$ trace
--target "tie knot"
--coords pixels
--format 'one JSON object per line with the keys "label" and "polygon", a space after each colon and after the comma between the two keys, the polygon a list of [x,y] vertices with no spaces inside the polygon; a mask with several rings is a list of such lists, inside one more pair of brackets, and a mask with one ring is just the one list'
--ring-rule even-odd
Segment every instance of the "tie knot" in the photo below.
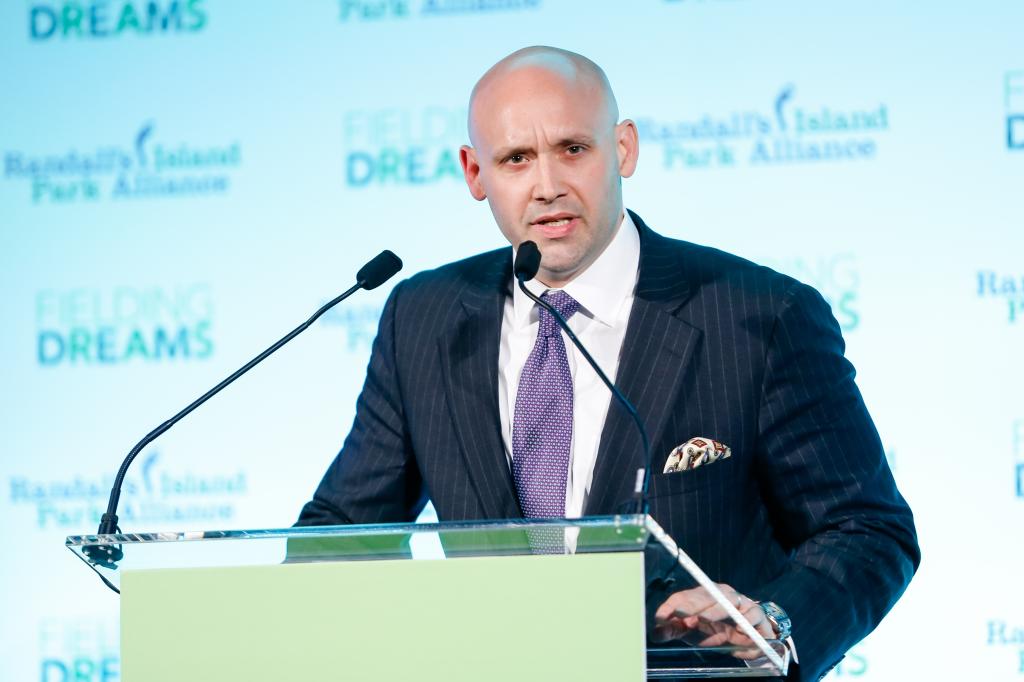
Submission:
{"label": "tie knot", "polygon": [[[566,321],[579,310],[580,304],[564,291],[547,291],[540,298],[552,306]],[[554,318],[545,308],[541,307],[539,317],[541,335],[550,336],[556,333],[557,324]]]}

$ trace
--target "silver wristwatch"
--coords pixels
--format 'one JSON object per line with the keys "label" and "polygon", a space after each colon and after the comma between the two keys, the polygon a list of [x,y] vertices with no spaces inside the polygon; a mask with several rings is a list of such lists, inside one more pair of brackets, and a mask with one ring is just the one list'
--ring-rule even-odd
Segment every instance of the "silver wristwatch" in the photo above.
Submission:
{"label": "silver wristwatch", "polygon": [[773,628],[777,640],[785,640],[789,638],[791,634],[791,623],[790,619],[784,610],[775,603],[770,601],[758,602]]}

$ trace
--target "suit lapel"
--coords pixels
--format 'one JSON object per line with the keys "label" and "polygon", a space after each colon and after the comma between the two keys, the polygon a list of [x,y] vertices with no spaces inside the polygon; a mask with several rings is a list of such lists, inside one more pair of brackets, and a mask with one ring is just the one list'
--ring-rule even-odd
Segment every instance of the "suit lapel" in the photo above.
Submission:
{"label": "suit lapel", "polygon": [[[676,244],[652,232],[636,214],[631,214],[641,236],[641,256],[637,290],[624,339],[616,382],[624,394],[634,405],[647,430],[652,449],[657,447],[667,419],[677,404],[677,400],[686,370],[699,344],[703,333],[675,315],[692,291]],[[587,515],[620,513],[623,504],[631,499],[637,469],[643,466],[641,441],[631,418],[613,398],[602,433],[590,492],[585,510]],[[659,452],[652,452],[653,466],[659,466]]]}
{"label": "suit lapel", "polygon": [[506,285],[511,277],[511,250],[502,250],[477,281],[467,286],[460,295],[461,308],[447,331],[438,341],[446,395],[452,414],[456,432],[469,474],[478,493],[483,510],[488,518],[515,518],[521,515],[501,436],[498,402],[498,354]]}

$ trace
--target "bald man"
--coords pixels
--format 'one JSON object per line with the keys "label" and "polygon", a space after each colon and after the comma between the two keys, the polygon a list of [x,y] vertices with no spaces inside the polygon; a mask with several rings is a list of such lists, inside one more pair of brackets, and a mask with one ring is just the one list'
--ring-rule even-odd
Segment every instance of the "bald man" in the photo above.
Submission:
{"label": "bald man", "polygon": [[[459,155],[471,196],[487,203],[509,246],[417,275],[395,287],[385,307],[352,430],[299,519],[301,525],[413,521],[430,498],[441,521],[614,514],[625,510],[642,455],[635,428],[576,349],[566,342],[548,314],[512,284],[512,259],[522,241],[535,241],[543,258],[530,290],[558,308],[597,361],[634,404],[646,425],[657,464],[651,483],[651,514],[720,586],[762,635],[789,640],[799,654],[790,678],[819,680],[846,651],[874,628],[906,587],[920,560],[912,514],[895,486],[876,431],[856,386],[837,323],[818,292],[792,279],[720,251],[662,237],[622,206],[621,179],[633,175],[639,155],[637,128],[629,119],[622,120],[605,72],[582,55],[550,47],[531,47],[513,53],[486,71],[470,95],[469,145]],[[707,645],[748,641],[725,617],[702,590],[668,579],[650,587],[661,592],[650,636],[664,640],[704,631]],[[661,473],[660,460],[693,438],[728,445],[730,455],[699,467]]]}

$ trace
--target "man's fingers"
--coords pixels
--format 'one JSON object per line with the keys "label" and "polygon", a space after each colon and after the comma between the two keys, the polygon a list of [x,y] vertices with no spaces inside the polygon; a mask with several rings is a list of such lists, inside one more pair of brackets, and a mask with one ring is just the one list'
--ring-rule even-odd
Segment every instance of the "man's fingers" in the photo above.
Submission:
{"label": "man's fingers", "polygon": [[[712,621],[719,621],[726,620],[731,618],[724,606],[711,599],[704,608],[695,613],[702,618]],[[754,605],[753,601],[737,592],[728,586],[722,586],[722,590],[723,594],[730,603],[742,613],[751,609]]]}
{"label": "man's fingers", "polygon": [[763,652],[739,629],[731,625],[727,626],[721,623],[716,623],[721,629],[698,643],[698,646],[709,647],[730,646],[736,648],[729,653],[738,659],[747,660],[754,660],[764,656]]}
{"label": "man's fingers", "polygon": [[700,642],[699,642],[698,646],[703,647],[716,647],[725,645],[729,643],[729,632],[721,631],[711,635]]}
{"label": "man's fingers", "polygon": [[650,636],[652,641],[660,643],[680,638],[689,632],[689,629],[678,624],[677,621],[670,621],[656,627],[651,631]]}
{"label": "man's fingers", "polygon": [[[726,646],[753,647],[752,642],[738,625],[734,623],[724,607],[720,604],[703,588],[699,587],[674,593],[655,612],[655,622],[660,629],[657,633],[660,641],[679,638],[689,633],[695,632],[707,635],[700,646]],[[722,594],[761,635],[769,639],[773,638],[774,632],[761,606],[726,584],[718,584]]]}
{"label": "man's fingers", "polygon": [[695,614],[714,602],[703,588],[695,588],[674,593],[668,597],[664,603],[658,608],[655,615],[656,619],[665,620],[673,616],[681,617]]}
{"label": "man's fingers", "polygon": [[[703,587],[673,593],[657,610],[655,616],[656,627],[652,629],[651,639],[657,643],[687,637],[687,641],[694,643],[687,635],[705,635],[696,645],[702,647],[736,647],[729,652],[736,658],[746,660],[755,660],[763,655],[743,630],[731,618],[724,607],[716,602]],[[758,632],[768,640],[775,636],[770,622],[760,605],[723,583],[719,587],[723,595]]]}
{"label": "man's fingers", "polygon": [[655,620],[658,622],[664,622],[675,615],[682,601],[680,597],[681,593],[676,593],[669,596],[663,604],[659,606],[655,613]]}
{"label": "man's fingers", "polygon": [[775,634],[770,622],[763,608],[758,604],[752,602],[751,608],[742,613],[761,635],[769,639],[774,638]]}
{"label": "man's fingers", "polygon": [[[715,599],[703,587],[699,587],[672,593],[658,609],[655,615],[656,619],[665,620],[673,616],[682,617],[699,614],[703,615],[708,609],[717,606]],[[740,596],[732,587],[726,584],[718,584],[719,589],[735,604]],[[712,620],[722,620],[720,616]]]}
{"label": "man's fingers", "polygon": [[[700,614],[699,618],[702,621],[715,623],[736,633],[738,637],[742,637],[742,641],[736,640],[728,643],[739,645],[752,645],[751,641],[735,622],[719,607],[719,610],[709,609],[704,613]],[[765,639],[773,639],[775,635],[772,627],[760,605],[752,602],[741,610],[741,614]],[[702,627],[695,626],[695,629],[706,630]]]}

